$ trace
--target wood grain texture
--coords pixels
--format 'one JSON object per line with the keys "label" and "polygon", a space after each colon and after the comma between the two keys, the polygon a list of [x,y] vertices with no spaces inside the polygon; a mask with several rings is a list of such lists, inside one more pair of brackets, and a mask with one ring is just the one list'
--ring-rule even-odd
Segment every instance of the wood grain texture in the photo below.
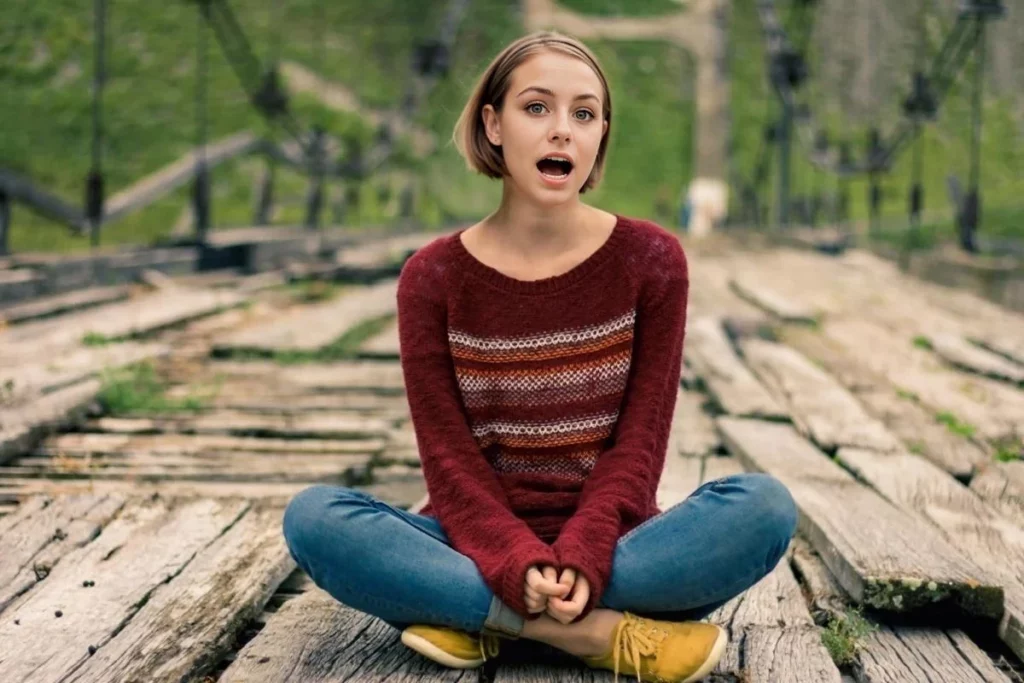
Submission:
{"label": "wood grain texture", "polygon": [[736,354],[722,329],[720,320],[709,317],[691,319],[687,327],[687,339],[684,350],[686,360],[706,387],[709,393],[726,413],[737,416],[750,416],[771,419],[785,419],[787,415],[785,410],[758,381]]}
{"label": "wood grain texture", "polygon": [[1018,526],[1024,528],[1024,461],[991,462],[970,482],[970,488],[1009,518],[1015,521]]}
{"label": "wood grain texture", "polygon": [[792,348],[759,339],[747,339],[740,342],[743,356],[758,377],[788,409],[798,430],[821,448],[831,453],[842,446],[857,446],[882,451],[893,451],[901,449],[901,443],[881,422],[869,416],[859,402],[831,376]]}
{"label": "wood grain texture", "polygon": [[935,334],[928,338],[935,353],[952,366],[984,376],[1018,385],[1024,384],[1024,365],[1016,363],[970,343],[957,335],[947,334]]}
{"label": "wood grain texture", "polygon": [[933,524],[945,533],[947,538],[987,572],[997,578],[1005,593],[1005,610],[999,628],[1000,637],[1020,656],[1024,656],[1024,530],[997,512],[970,490],[924,459],[912,454],[880,454],[857,449],[844,449],[839,450],[837,458],[896,506]]}
{"label": "wood grain texture", "polygon": [[16,599],[44,580],[66,554],[90,542],[123,506],[125,497],[117,495],[98,496],[85,494],[58,498],[39,497],[34,504],[26,504],[18,515],[14,516],[0,532],[0,546],[4,549],[0,559],[0,614]]}
{"label": "wood grain texture", "polygon": [[840,674],[822,644],[819,631],[813,622],[787,560],[783,559],[767,576],[743,593],[734,598],[710,615],[709,620],[727,629],[730,639],[726,653],[716,668],[715,673],[734,676],[748,683],[781,681],[839,683]]}
{"label": "wood grain texture", "polygon": [[359,354],[363,357],[372,358],[390,359],[397,360],[400,354],[400,346],[397,319],[377,334],[367,340],[360,348]]}
{"label": "wood grain texture", "polygon": [[308,681],[341,681],[417,683],[478,683],[479,672],[448,669],[425,658],[401,644],[398,631],[376,618],[340,604],[320,589],[307,592],[283,605],[254,639],[245,645],[236,658],[219,679],[219,683],[304,683]]}
{"label": "wood grain texture", "polygon": [[840,345],[830,341],[824,335],[808,330],[787,328],[782,335],[782,341],[817,362],[858,399],[870,415],[880,420],[901,439],[907,450],[921,454],[958,479],[967,481],[977,468],[990,459],[988,453],[973,440],[961,434],[955,433],[937,420],[934,413],[925,409],[911,394],[900,391],[884,374],[875,372],[846,354]]}
{"label": "wood grain texture", "polygon": [[833,574],[854,600],[879,609],[903,611],[939,602],[985,616],[1000,616],[1003,610],[1003,593],[998,581],[945,539],[941,533],[923,521],[892,505],[876,492],[857,482],[853,477],[806,441],[791,426],[722,416],[717,422],[727,446],[748,468],[773,474],[789,488],[800,511],[800,530],[826,562]]}
{"label": "wood grain texture", "polygon": [[[0,643],[21,643],[17,648],[5,647],[0,658],[0,680],[12,683],[41,683],[62,680],[89,659],[88,646],[102,647],[115,636],[162,583],[178,575],[196,554],[233,525],[249,506],[237,501],[196,501],[174,505],[164,500],[148,499],[124,508],[93,542],[66,555],[41,585],[8,608],[0,625]],[[95,585],[83,586],[85,580],[94,580]]]}
{"label": "wood grain texture", "polygon": [[42,442],[36,452],[47,455],[63,455],[71,457],[83,457],[90,454],[151,455],[201,455],[205,453],[238,452],[253,453],[331,454],[371,454],[382,450],[388,438],[342,440],[334,439],[283,439],[222,435],[196,435],[168,434],[150,435],[72,432],[53,436]]}
{"label": "wood grain texture", "polygon": [[883,625],[865,639],[865,649],[860,653],[856,667],[858,679],[867,683],[903,683],[913,681],[955,681],[959,683],[1011,683],[1010,679],[995,667],[989,657],[961,631],[906,626],[892,627]]}
{"label": "wood grain texture", "polygon": [[69,683],[103,683],[114,680],[124,683],[194,680],[214,666],[232,647],[236,635],[246,622],[258,614],[277,587],[296,568],[281,534],[281,508],[250,510],[221,536],[199,551],[180,574],[154,590],[144,605],[117,634],[70,676],[64,679]]}
{"label": "wood grain texture", "polygon": [[28,301],[8,306],[0,307],[0,327],[4,323],[10,325],[17,324],[89,307],[122,301],[129,296],[129,287],[119,285],[106,287],[94,287],[51,296],[41,297]]}
{"label": "wood grain texture", "polygon": [[246,380],[252,382],[252,387],[257,388],[272,384],[277,392],[338,392],[342,393],[353,392],[361,393],[370,392],[382,394],[404,394],[404,382],[400,364],[369,361],[352,361],[318,364],[314,366],[281,366],[270,363],[242,363],[230,361],[210,363],[210,372],[222,374],[226,382],[240,383]]}

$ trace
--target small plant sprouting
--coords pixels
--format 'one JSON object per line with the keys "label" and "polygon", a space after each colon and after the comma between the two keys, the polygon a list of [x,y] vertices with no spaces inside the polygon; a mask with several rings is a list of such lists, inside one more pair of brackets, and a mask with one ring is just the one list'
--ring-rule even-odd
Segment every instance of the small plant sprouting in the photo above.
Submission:
{"label": "small plant sprouting", "polygon": [[864,648],[863,639],[872,632],[877,630],[877,626],[869,622],[863,617],[859,608],[848,609],[844,614],[832,614],[822,634],[822,641],[837,666],[846,666],[852,664],[857,654]]}

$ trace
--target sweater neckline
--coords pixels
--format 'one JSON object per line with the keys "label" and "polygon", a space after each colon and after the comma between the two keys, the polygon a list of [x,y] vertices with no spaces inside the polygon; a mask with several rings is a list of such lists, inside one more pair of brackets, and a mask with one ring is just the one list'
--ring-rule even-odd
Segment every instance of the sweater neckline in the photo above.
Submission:
{"label": "sweater neckline", "polygon": [[506,292],[521,294],[545,294],[563,289],[582,280],[605,264],[615,253],[624,232],[624,217],[612,211],[617,220],[610,234],[596,251],[566,272],[536,280],[523,280],[511,277],[494,268],[483,263],[470,253],[461,240],[461,235],[467,229],[460,229],[451,236],[451,244],[455,258],[464,270]]}

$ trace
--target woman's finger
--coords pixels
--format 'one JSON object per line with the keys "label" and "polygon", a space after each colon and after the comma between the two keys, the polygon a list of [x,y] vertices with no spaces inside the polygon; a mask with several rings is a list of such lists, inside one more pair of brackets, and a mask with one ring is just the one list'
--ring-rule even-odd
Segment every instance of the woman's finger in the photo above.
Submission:
{"label": "woman's finger", "polygon": [[541,598],[541,594],[537,591],[531,587],[527,586],[525,589],[525,593],[528,598],[538,602]]}

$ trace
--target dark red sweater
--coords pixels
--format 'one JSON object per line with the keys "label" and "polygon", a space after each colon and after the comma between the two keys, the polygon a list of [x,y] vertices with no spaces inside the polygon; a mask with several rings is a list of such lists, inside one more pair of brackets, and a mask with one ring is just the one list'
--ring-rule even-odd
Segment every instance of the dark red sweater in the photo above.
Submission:
{"label": "dark red sweater", "polygon": [[536,281],[519,281],[481,263],[463,247],[459,232],[439,238],[410,257],[401,273],[398,289],[398,315],[402,366],[410,409],[431,503],[421,513],[437,517],[455,549],[473,559],[491,589],[509,606],[528,619],[523,594],[527,569],[532,565],[574,568],[586,577],[593,591],[581,619],[595,607],[610,577],[615,544],[622,535],[659,512],[654,499],[662,470],[680,377],[688,285],[687,261],[678,239],[652,222],[620,216],[610,237],[591,257],[564,274]]}

